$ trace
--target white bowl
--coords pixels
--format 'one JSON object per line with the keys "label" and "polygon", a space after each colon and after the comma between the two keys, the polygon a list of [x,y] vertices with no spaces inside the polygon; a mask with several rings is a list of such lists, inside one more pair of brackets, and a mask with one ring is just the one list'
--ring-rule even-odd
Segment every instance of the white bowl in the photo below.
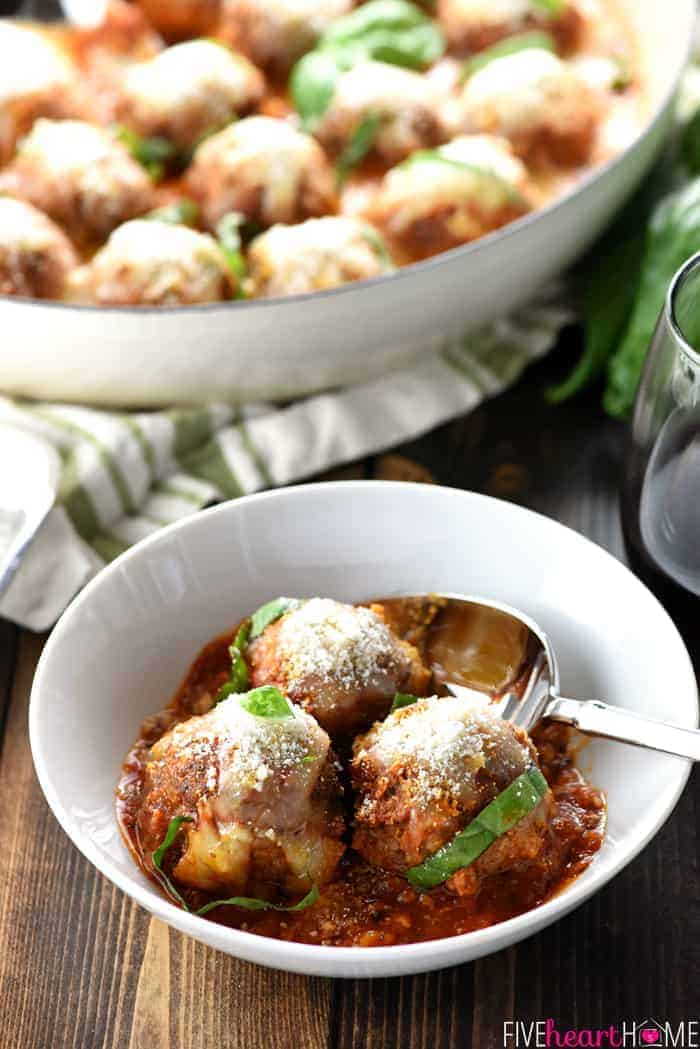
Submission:
{"label": "white bowl", "polygon": [[483,239],[381,278],[299,297],[163,309],[108,309],[0,298],[0,385],[5,392],[44,398],[87,401],[99,404],[147,406],[222,400],[283,399],[334,386],[364,381],[381,375],[484,325],[528,300],[543,284],[575,261],[595,239],[649,168],[668,128],[675,89],[688,52],[695,16],[695,0],[618,0],[636,36],[648,90],[649,120],[632,145],[614,160],[590,173],[569,195]]}
{"label": "white bowl", "polygon": [[546,630],[558,655],[564,694],[599,698],[690,727],[697,723],[697,691],[690,661],[675,627],[656,599],[615,559],[571,530],[511,504],[458,490],[396,483],[360,482],[303,486],[242,498],[175,524],[133,548],[101,573],[68,608],[46,646],[33,685],[30,713],[31,744],[38,777],[51,808],[73,842],[98,869],[145,908],[187,934],[237,957],[290,971],[329,976],[385,976],[437,969],[496,951],[543,928],[589,897],[635,856],[665,821],[683,789],[689,770],[688,761],[608,742],[594,741],[583,752],[582,763],[591,780],[608,793],[609,827],[605,842],[589,868],[569,886],[539,908],[487,929],[429,943],[375,948],[325,947],[282,942],[224,927],[176,908],[139,872],[121,839],[114,816],[114,792],[122,760],[144,718],[167,702],[202,644],[278,593],[327,596],[354,601],[401,592],[451,591],[489,596],[525,610]]}

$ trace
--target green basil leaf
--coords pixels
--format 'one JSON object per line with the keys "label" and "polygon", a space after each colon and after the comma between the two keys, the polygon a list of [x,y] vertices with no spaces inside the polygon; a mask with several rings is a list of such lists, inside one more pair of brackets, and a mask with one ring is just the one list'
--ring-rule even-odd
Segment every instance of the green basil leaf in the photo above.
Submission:
{"label": "green basil leaf", "polygon": [[554,39],[548,32],[533,30],[508,37],[470,57],[462,66],[462,79],[469,77],[495,60],[527,49],[542,49],[555,52],[556,48]]}
{"label": "green basil leaf", "polygon": [[275,904],[258,898],[242,897],[234,897],[209,902],[194,912],[197,916],[202,916],[220,906],[234,906],[253,911],[272,910],[283,912],[297,912],[307,909],[320,897],[318,887],[314,884],[307,894],[295,904],[287,906]]}
{"label": "green basil leaf", "polygon": [[177,225],[195,226],[199,216],[199,209],[197,204],[189,198],[182,199],[155,209],[147,213],[143,218],[151,220],[156,220]]}
{"label": "green basil leaf", "polygon": [[299,598],[279,597],[268,602],[259,608],[251,617],[251,625],[250,640],[254,639],[261,635],[266,628],[289,611],[297,608],[303,603]]}
{"label": "green basil leaf", "polygon": [[383,238],[379,232],[370,223],[362,222],[362,231],[365,241],[370,245],[380,261],[383,263],[387,271],[394,269],[394,264]]}
{"label": "green basil leaf", "polygon": [[333,53],[315,50],[307,53],[295,65],[290,76],[289,89],[293,104],[301,119],[302,125],[308,133],[315,130],[329,106],[333,96],[336,81],[341,72],[349,66],[341,58]]}
{"label": "green basil leaf", "polygon": [[194,822],[191,817],[181,815],[173,818],[169,822],[165,837],[158,848],[152,853],[152,859],[160,880],[166,890],[185,910],[189,910],[186,902],[162,869],[163,861],[168,850],[172,845],[183,823]]}
{"label": "green basil leaf", "polygon": [[421,863],[407,871],[407,879],[416,889],[425,890],[441,884],[457,871],[471,865],[490,845],[524,818],[538,805],[548,788],[547,782],[538,768],[533,765],[518,777],[488,805],[460,832],[448,843]]}
{"label": "green basil leaf", "polygon": [[247,220],[243,214],[238,212],[229,212],[220,219],[216,227],[216,233],[219,244],[229,267],[239,284],[246,276],[247,268],[242,249],[242,236],[241,231]]}
{"label": "green basil leaf", "polygon": [[625,417],[630,414],[647,350],[672,277],[676,271],[687,258],[700,249],[700,177],[696,177],[681,189],[663,198],[653,211],[648,229],[640,276],[629,321],[621,343],[610,360],[608,367],[608,379],[603,401],[605,409],[612,415]]}
{"label": "green basil leaf", "polygon": [[143,137],[131,129],[121,125],[116,125],[114,129],[117,138],[127,149],[135,160],[142,165],[154,181],[160,181],[163,177],[167,167],[177,156],[177,149],[172,142],[161,136]]}
{"label": "green basil leaf", "polygon": [[371,149],[373,145],[381,123],[381,115],[374,112],[368,112],[363,118],[353,134],[338,160],[336,164],[336,180],[337,188],[341,188],[353,170],[364,158]]}
{"label": "green basil leaf", "polygon": [[414,695],[396,692],[394,697],[392,705],[390,709],[390,713],[394,712],[414,704],[421,698]]}
{"label": "green basil leaf", "polygon": [[533,7],[539,10],[544,14],[554,18],[561,16],[565,11],[568,5],[568,0],[530,0]]}
{"label": "green basil leaf", "polygon": [[322,35],[318,46],[321,51],[328,49],[346,54],[354,65],[360,61],[372,59],[421,70],[437,61],[445,51],[446,41],[440,26],[409,0],[370,0],[345,16],[336,20]]}
{"label": "green basil leaf", "polygon": [[245,620],[238,630],[229,650],[231,656],[232,664],[229,680],[219,689],[215,701],[215,705],[234,694],[245,693],[248,687],[248,670],[243,653],[249,639],[250,631],[250,620]]}
{"label": "green basil leaf", "polygon": [[254,716],[266,718],[294,718],[293,708],[289,700],[274,686],[262,686],[241,695],[239,701],[242,707]]}

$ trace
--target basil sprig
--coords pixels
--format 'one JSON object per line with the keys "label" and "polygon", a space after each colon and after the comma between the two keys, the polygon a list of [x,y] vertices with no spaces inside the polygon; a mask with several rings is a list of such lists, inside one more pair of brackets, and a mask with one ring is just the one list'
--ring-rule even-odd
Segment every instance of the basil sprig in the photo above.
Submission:
{"label": "basil sprig", "polygon": [[162,869],[162,864],[166,853],[173,843],[182,824],[186,822],[194,822],[190,816],[176,816],[170,820],[165,836],[161,844],[152,854],[153,863],[158,872],[160,879],[168,891],[184,910],[197,916],[203,916],[220,906],[234,906],[253,911],[272,910],[287,912],[299,912],[311,906],[319,897],[318,887],[314,883],[306,895],[295,904],[286,906],[277,904],[257,898],[239,896],[211,901],[193,912]]}
{"label": "basil sprig", "polygon": [[257,717],[283,719],[294,717],[294,710],[289,700],[274,686],[262,686],[240,696],[240,705],[251,714]]}
{"label": "basil sprig", "polygon": [[288,612],[297,608],[303,603],[299,598],[279,597],[264,604],[251,616],[251,623],[250,640],[253,640],[262,634],[266,628]]}
{"label": "basil sprig", "polygon": [[183,198],[172,203],[157,208],[147,213],[144,218],[150,220],[155,220],[177,225],[195,226],[199,216],[199,209],[197,204],[189,198]]}
{"label": "basil sprig", "polygon": [[381,114],[374,112],[368,112],[361,121],[338,160],[336,164],[336,186],[341,189],[348,177],[359,163],[363,160],[374,144],[381,122]]}
{"label": "basil sprig", "polygon": [[163,136],[142,137],[132,129],[123,125],[115,125],[114,130],[117,138],[126,148],[132,156],[147,172],[154,182],[160,181],[164,176],[168,167],[177,157],[178,151],[175,145],[169,140]]}
{"label": "basil sprig", "polygon": [[457,871],[470,865],[495,841],[524,818],[538,805],[548,788],[547,782],[537,766],[532,765],[514,781],[490,803],[460,832],[448,843],[421,863],[407,871],[407,879],[415,889],[426,890],[441,884]]}
{"label": "basil sprig", "polygon": [[462,66],[462,80],[467,78],[499,58],[506,57],[524,50],[537,49],[556,52],[556,45],[552,35],[544,31],[534,30],[513,35],[502,40],[470,57]]}
{"label": "basil sprig", "polygon": [[410,694],[396,692],[394,697],[392,705],[389,712],[392,713],[396,711],[415,704],[421,697]]}
{"label": "basil sprig", "polygon": [[354,59],[352,64],[370,59],[415,69],[423,69],[438,60],[444,52],[446,45],[444,34],[437,22],[429,18],[421,8],[407,0],[369,0],[332,24],[321,36],[318,48],[340,51]]}
{"label": "basil sprig", "polygon": [[229,649],[232,665],[229,680],[219,689],[215,701],[215,705],[232,695],[246,692],[248,685],[248,670],[243,653],[249,639],[251,623],[247,618],[239,628]]}
{"label": "basil sprig", "polygon": [[292,100],[306,130],[313,131],[330,105],[337,80],[341,73],[362,62],[374,60],[415,69],[423,69],[441,57],[446,47],[445,37],[439,25],[409,0],[370,0],[345,16],[335,21],[321,36],[315,49],[303,56],[292,70],[289,85]]}

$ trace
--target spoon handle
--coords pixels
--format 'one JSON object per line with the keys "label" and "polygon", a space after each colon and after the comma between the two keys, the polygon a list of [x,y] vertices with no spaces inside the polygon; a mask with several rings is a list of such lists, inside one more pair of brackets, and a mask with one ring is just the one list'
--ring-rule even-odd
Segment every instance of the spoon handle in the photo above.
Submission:
{"label": "spoon handle", "polygon": [[544,716],[573,726],[584,733],[628,743],[694,760],[700,762],[700,730],[682,727],[647,718],[622,708],[610,706],[599,701],[581,701],[553,695],[544,712]]}

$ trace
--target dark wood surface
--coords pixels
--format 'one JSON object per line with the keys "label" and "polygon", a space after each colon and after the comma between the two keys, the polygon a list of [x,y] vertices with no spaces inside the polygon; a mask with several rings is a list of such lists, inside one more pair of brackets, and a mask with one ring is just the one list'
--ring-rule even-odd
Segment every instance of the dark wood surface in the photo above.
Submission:
{"label": "dark wood surface", "polygon": [[[146,914],[95,872],[69,842],[47,809],[33,772],[27,736],[27,696],[42,640],[0,622],[0,1049],[426,1049],[502,1047],[504,1020],[556,1019],[558,1027],[601,1027],[650,1016],[675,1023],[697,1017],[700,1000],[700,776],[696,770],[674,814],[656,838],[624,872],[585,905],[536,937],[479,962],[423,976],[375,981],[329,981],[280,974],[234,960],[187,939]],[[397,453],[349,468],[350,476],[403,476],[483,491],[524,504],[572,526],[622,558],[624,554],[617,509],[617,490],[623,454],[624,428],[600,415],[596,393],[556,410],[543,404],[542,387],[565,368],[576,348],[577,336],[569,331],[559,351],[533,369],[513,390],[468,416],[402,448]],[[681,623],[696,659],[700,656],[697,625],[691,620]]]}

